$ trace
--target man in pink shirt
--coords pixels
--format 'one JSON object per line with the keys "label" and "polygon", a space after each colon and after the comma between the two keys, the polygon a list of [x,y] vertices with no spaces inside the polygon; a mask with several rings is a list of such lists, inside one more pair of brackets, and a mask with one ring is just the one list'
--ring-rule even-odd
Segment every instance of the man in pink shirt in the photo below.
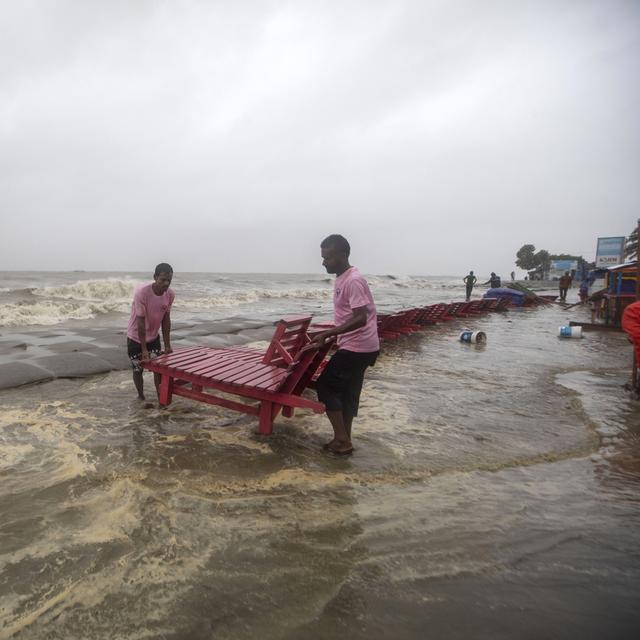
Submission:
{"label": "man in pink shirt", "polygon": [[317,381],[318,399],[325,404],[326,412],[334,431],[334,438],[322,448],[336,455],[348,455],[352,453],[351,432],[353,418],[357,415],[360,395],[366,368],[374,364],[379,353],[376,310],[373,298],[366,281],[357,268],[349,265],[350,245],[344,236],[333,234],[321,242],[321,254],[326,272],[336,274],[334,289],[334,305],[335,327],[316,335],[312,344],[322,345],[326,340],[336,337],[338,349],[334,354]]}
{"label": "man in pink shirt", "polygon": [[[140,362],[145,362],[161,354],[160,338],[159,334],[161,329],[166,354],[172,352],[170,340],[170,310],[175,297],[174,291],[169,288],[173,275],[173,268],[165,262],[157,265],[154,274],[154,282],[138,287],[135,291],[127,333],[127,343],[128,353],[133,369],[133,378],[139,399],[144,400],[143,383],[143,370]],[[158,393],[160,381],[160,375],[154,372],[154,382]]]}

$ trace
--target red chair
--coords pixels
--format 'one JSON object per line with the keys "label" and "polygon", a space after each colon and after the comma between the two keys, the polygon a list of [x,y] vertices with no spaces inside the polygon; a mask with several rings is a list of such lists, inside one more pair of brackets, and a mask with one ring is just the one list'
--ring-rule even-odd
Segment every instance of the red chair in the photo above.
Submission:
{"label": "red chair", "polygon": [[[321,403],[300,396],[309,383],[331,347],[331,342],[320,348],[301,349],[311,341],[308,332],[311,317],[285,318],[278,322],[269,347],[265,352],[247,347],[216,348],[195,346],[179,349],[143,364],[144,368],[161,374],[160,393],[160,405],[171,404],[173,394],[223,407],[259,417],[259,433],[267,435],[272,433],[274,421],[281,409],[285,417],[292,417],[295,408],[305,408],[322,414],[326,407]],[[207,389],[238,397],[242,402],[210,393]],[[245,400],[256,401],[249,405]]]}
{"label": "red chair", "polygon": [[422,327],[415,322],[420,311],[419,307],[387,315],[378,315],[378,335],[381,340],[385,340],[396,339],[401,336],[415,331],[419,331]]}
{"label": "red chair", "polygon": [[418,324],[429,325],[433,325],[448,318],[445,318],[448,305],[443,303],[439,303],[424,308],[424,311],[418,319]]}

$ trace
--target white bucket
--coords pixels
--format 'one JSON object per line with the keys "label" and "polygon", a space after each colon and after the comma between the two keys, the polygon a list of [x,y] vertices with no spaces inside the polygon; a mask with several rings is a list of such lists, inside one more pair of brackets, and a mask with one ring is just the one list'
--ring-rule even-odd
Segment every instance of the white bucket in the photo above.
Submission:
{"label": "white bucket", "polygon": [[459,338],[461,342],[470,343],[476,343],[481,344],[486,342],[486,334],[481,331],[477,331],[465,330],[461,332],[461,333]]}
{"label": "white bucket", "polygon": [[559,337],[564,338],[582,338],[582,326],[561,326],[558,333]]}

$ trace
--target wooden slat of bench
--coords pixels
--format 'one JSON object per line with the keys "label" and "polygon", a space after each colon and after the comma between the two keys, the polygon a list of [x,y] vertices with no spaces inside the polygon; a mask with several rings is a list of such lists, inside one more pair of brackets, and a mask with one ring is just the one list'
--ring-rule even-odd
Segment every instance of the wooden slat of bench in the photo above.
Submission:
{"label": "wooden slat of bench", "polygon": [[288,376],[285,370],[279,368],[275,371],[269,372],[263,372],[261,375],[254,377],[248,384],[238,385],[242,388],[275,392],[280,391]]}
{"label": "wooden slat of bench", "polygon": [[275,373],[286,374],[286,370],[280,367],[276,367],[272,365],[266,365],[261,362],[257,362],[253,363],[248,363],[250,366],[235,370],[224,377],[225,381],[232,382],[241,385],[251,385],[252,381],[263,376],[268,373]]}
{"label": "wooden slat of bench", "polygon": [[229,385],[237,388],[239,393],[243,388],[247,395],[251,395],[251,389],[269,390],[273,391],[277,390],[288,376],[288,372],[284,369],[254,362],[252,363],[237,363],[238,366],[228,369],[223,368],[212,373],[197,373],[188,369],[176,370],[169,374],[175,379],[181,376],[197,379],[197,384],[207,387],[215,388],[217,384]]}
{"label": "wooden slat of bench", "polygon": [[209,369],[222,365],[226,362],[243,362],[259,360],[261,354],[258,352],[257,356],[248,351],[244,352],[239,352],[232,350],[211,348],[208,352],[208,357],[195,367],[201,370]]}
{"label": "wooden slat of bench", "polygon": [[156,358],[154,361],[160,365],[172,368],[183,366],[200,361],[207,356],[206,350],[196,352],[182,353],[170,354],[165,357]]}
{"label": "wooden slat of bench", "polygon": [[209,354],[207,356],[196,361],[181,363],[174,367],[169,365],[169,371],[176,374],[180,372],[199,373],[204,370],[211,368],[217,360]]}
{"label": "wooden slat of bench", "polygon": [[259,362],[238,360],[222,360],[215,363],[211,363],[211,366],[202,370],[191,372],[196,375],[200,375],[204,378],[213,380],[216,379],[224,379],[246,370],[251,369],[260,364]]}
{"label": "wooden slat of bench", "polygon": [[197,348],[181,349],[172,352],[171,354],[165,354],[153,359],[160,364],[166,364],[178,362],[196,357],[206,351],[206,348],[201,347]]}
{"label": "wooden slat of bench", "polygon": [[253,360],[245,359],[233,353],[222,353],[213,353],[205,360],[200,363],[196,366],[188,368],[189,372],[198,375],[211,375],[215,372],[236,365],[247,362],[253,362]]}
{"label": "wooden slat of bench", "polygon": [[[259,389],[270,391],[277,391],[284,383],[288,377],[288,375],[284,375],[280,380],[272,378],[271,379],[267,376],[260,380],[254,380],[252,384],[254,388]],[[287,374],[286,369],[284,374]]]}
{"label": "wooden slat of bench", "polygon": [[216,375],[216,379],[220,380],[227,383],[250,387],[254,387],[253,381],[267,376],[273,378],[275,376],[281,379],[287,374],[286,370],[276,367],[259,363],[250,363],[246,366]]}

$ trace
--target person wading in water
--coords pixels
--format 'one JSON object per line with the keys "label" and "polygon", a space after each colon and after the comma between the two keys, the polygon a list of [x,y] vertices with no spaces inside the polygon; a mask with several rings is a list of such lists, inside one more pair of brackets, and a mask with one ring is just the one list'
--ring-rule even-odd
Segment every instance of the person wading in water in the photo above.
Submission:
{"label": "person wading in water", "polygon": [[337,337],[337,349],[317,381],[317,392],[319,400],[325,404],[327,416],[333,428],[334,438],[322,447],[327,451],[336,455],[348,455],[352,453],[351,430],[353,418],[357,416],[360,396],[366,369],[374,364],[379,353],[376,307],[367,282],[357,269],[349,264],[350,245],[342,235],[333,234],[324,239],[321,244],[321,254],[323,265],[328,273],[336,275],[333,298],[335,327],[317,334],[309,346],[315,345],[320,346],[327,340]]}

